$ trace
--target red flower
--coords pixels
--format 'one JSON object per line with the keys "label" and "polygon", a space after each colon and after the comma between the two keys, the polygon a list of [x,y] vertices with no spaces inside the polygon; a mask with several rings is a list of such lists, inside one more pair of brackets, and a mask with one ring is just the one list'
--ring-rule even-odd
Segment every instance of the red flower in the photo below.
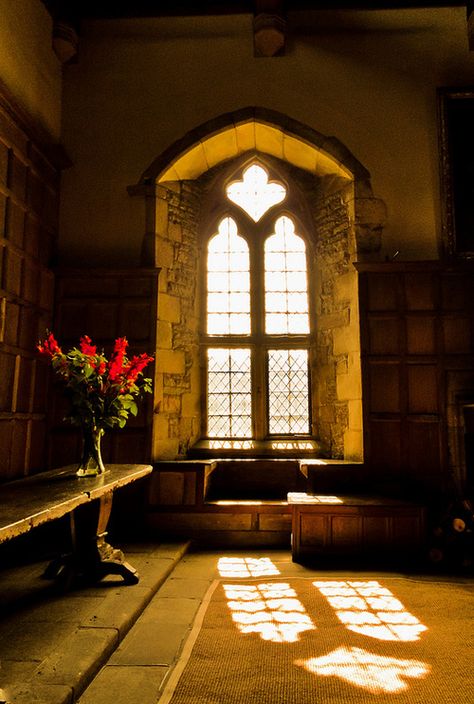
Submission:
{"label": "red flower", "polygon": [[127,381],[129,387],[135,382],[139,374],[149,363],[153,361],[153,357],[150,356],[145,353],[141,354],[141,355],[132,357],[132,359],[125,365],[123,369],[123,373]]}
{"label": "red flower", "polygon": [[95,356],[97,352],[96,346],[91,344],[92,342],[90,336],[85,335],[80,338],[80,348],[82,353],[91,356]]}
{"label": "red flower", "polygon": [[102,360],[96,365],[92,365],[98,375],[101,376],[105,373],[106,369],[106,364],[104,360]]}
{"label": "red flower", "polygon": [[114,349],[108,366],[109,370],[109,378],[113,383],[123,372],[123,362],[128,342],[126,338],[117,338],[115,342]]}
{"label": "red flower", "polygon": [[42,343],[40,342],[37,346],[37,348],[41,354],[47,357],[52,357],[56,355],[61,355],[62,351],[54,337],[53,333],[50,333],[46,339]]}
{"label": "red flower", "polygon": [[71,406],[71,411],[68,417],[74,425],[94,425],[102,430],[117,426],[123,427],[130,413],[136,413],[136,405],[133,401],[134,397],[140,398],[142,393],[151,393],[151,379],[139,378],[143,369],[154,358],[145,353],[128,358],[127,353],[128,342],[125,337],[116,339],[110,361],[105,357],[103,352],[98,353],[96,345],[92,344],[91,338],[86,335],[81,337],[79,345],[63,353],[52,333],[47,332],[47,338],[38,344],[38,351],[50,360],[53,368],[64,384]]}

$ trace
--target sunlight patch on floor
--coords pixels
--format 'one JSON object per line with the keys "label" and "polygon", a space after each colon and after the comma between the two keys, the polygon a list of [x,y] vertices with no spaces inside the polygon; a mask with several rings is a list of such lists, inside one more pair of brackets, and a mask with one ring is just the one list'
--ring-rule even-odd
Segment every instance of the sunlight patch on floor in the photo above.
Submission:
{"label": "sunlight patch on floor", "polygon": [[276,576],[280,575],[280,571],[268,557],[256,558],[245,557],[241,558],[235,557],[221,557],[218,562],[218,569],[221,576],[226,577],[238,578],[272,576]]}
{"label": "sunlight patch on floor", "polygon": [[323,594],[334,609],[340,621],[351,631],[384,641],[401,641],[405,642],[419,640],[420,634],[428,629],[416,617],[408,612],[400,601],[394,596],[390,590],[384,587],[376,580],[369,581],[316,581],[312,583]]}
{"label": "sunlight patch on floor", "polygon": [[296,661],[295,664],[303,667],[314,675],[321,676],[335,676],[351,684],[365,689],[373,694],[398,693],[409,689],[405,678],[419,679],[424,678],[430,671],[430,666],[420,661],[383,656],[369,652],[361,648],[341,646],[341,647],[322,657]]}
{"label": "sunlight patch on floor", "polygon": [[232,584],[225,584],[224,588],[232,618],[241,632],[245,634],[256,633],[264,640],[276,643],[288,643],[298,641],[301,633],[316,628],[307,612],[297,597],[297,592],[286,583],[270,583],[254,585]]}

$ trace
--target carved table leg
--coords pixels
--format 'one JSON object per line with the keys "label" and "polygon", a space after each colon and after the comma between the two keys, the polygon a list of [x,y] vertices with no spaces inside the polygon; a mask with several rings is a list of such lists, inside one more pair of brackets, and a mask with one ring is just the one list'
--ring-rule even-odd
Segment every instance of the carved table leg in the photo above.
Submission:
{"label": "carved table leg", "polygon": [[80,578],[89,583],[96,583],[109,574],[121,576],[126,584],[136,584],[139,580],[138,571],[126,561],[123,552],[107,543],[105,539],[107,534],[106,530],[112,507],[113,492],[104,495],[97,500],[77,508],[70,514],[71,552],[52,561],[43,573],[44,578],[56,580],[65,589],[69,588],[76,579]]}
{"label": "carved table leg", "polygon": [[109,493],[100,498],[100,510],[97,524],[96,541],[96,545],[98,561],[96,565],[96,570],[99,581],[103,577],[109,574],[116,574],[122,576],[126,584],[134,584],[138,583],[139,579],[137,571],[126,561],[123,553],[120,549],[114,548],[105,541],[107,525],[110,517],[113,494]]}

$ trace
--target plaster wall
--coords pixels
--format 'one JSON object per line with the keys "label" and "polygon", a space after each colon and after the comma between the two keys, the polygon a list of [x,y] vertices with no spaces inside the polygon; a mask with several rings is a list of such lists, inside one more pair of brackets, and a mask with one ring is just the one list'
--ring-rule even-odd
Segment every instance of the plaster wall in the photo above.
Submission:
{"label": "plaster wall", "polygon": [[82,27],[78,63],[65,67],[63,141],[75,165],[63,175],[60,251],[64,262],[105,264],[138,263],[145,226],[144,203],[127,195],[127,189],[159,154],[188,131],[218,115],[253,105],[279,111],[326,135],[338,138],[371,173],[374,194],[387,204],[387,224],[384,232],[382,258],[400,250],[399,259],[429,259],[438,257],[440,220],[436,88],[442,86],[464,86],[474,83],[474,54],[468,51],[465,7],[433,9],[296,13],[288,15],[289,35],[285,57],[254,58],[251,15],[99,21],[89,22]]}
{"label": "plaster wall", "polygon": [[61,101],[62,79],[61,65],[52,49],[52,21],[41,0],[2,0],[0,11],[0,78],[19,104],[49,133],[54,141],[59,141],[61,126]]}

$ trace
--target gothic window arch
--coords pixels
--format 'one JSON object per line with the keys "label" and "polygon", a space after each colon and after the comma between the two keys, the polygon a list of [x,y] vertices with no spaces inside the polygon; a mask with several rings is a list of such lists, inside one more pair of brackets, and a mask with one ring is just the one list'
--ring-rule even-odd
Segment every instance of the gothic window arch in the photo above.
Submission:
{"label": "gothic window arch", "polygon": [[255,449],[264,445],[270,449],[312,449],[314,435],[311,369],[314,328],[311,240],[295,197],[296,186],[255,157],[214,187],[213,202],[203,243],[203,291],[201,342],[203,378],[203,420],[202,435],[213,449]]}

